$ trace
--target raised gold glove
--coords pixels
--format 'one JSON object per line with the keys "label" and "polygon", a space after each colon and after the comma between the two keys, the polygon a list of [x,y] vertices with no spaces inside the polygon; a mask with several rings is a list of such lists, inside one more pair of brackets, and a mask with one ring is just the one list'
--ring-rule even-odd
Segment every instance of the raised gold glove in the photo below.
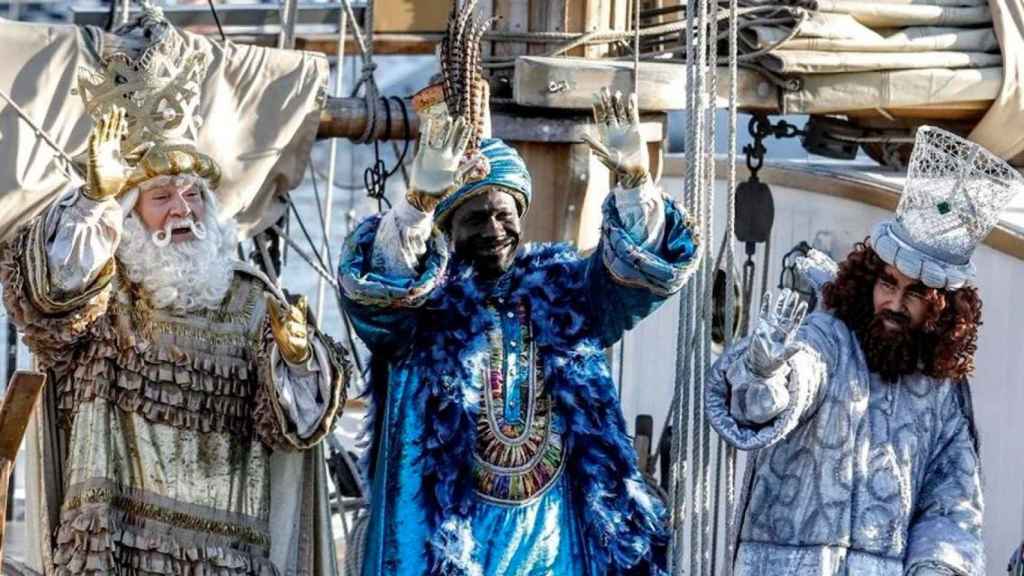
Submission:
{"label": "raised gold glove", "polygon": [[287,306],[279,302],[277,298],[269,294],[266,296],[267,308],[271,323],[271,329],[282,357],[291,364],[303,364],[311,357],[311,347],[308,333],[307,320],[308,301],[303,295],[296,304]]}
{"label": "raised gold glove", "polygon": [[87,170],[87,184],[82,194],[93,200],[99,201],[118,196],[123,190],[130,173],[121,156],[121,141],[126,133],[128,125],[122,108],[115,108],[101,118],[90,134],[88,143],[89,155]]}
{"label": "raised gold glove", "polygon": [[641,136],[637,98],[637,94],[631,94],[627,100],[619,91],[612,95],[606,87],[600,93],[594,95],[593,110],[597,136],[585,132],[583,137],[601,162],[617,175],[622,185],[627,188],[637,188],[649,179],[649,157],[646,144]]}

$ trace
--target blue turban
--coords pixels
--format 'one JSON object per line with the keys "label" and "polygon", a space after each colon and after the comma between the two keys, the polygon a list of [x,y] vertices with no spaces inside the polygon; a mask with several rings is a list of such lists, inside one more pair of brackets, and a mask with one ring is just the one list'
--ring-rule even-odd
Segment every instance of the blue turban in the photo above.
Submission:
{"label": "blue turban", "polygon": [[532,188],[530,175],[524,162],[515,149],[505,144],[502,140],[493,138],[482,140],[480,151],[490,162],[490,173],[486,178],[466,184],[456,191],[443,199],[436,208],[435,221],[443,224],[461,204],[492,187],[500,187],[503,191],[512,195],[517,205],[520,216],[524,215],[528,208],[532,197]]}

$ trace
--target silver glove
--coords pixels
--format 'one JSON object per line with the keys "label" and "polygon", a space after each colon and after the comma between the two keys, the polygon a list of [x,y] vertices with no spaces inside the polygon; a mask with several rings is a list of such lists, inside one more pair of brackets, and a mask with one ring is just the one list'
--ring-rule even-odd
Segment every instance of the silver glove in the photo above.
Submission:
{"label": "silver glove", "polygon": [[801,301],[798,294],[786,288],[780,295],[773,305],[771,292],[766,292],[763,298],[758,322],[744,357],[745,365],[754,373],[763,377],[768,377],[775,373],[797,350],[794,340],[797,332],[807,312],[807,304]]}
{"label": "silver glove", "polygon": [[810,249],[806,256],[797,257],[794,262],[794,266],[799,276],[803,278],[807,284],[813,287],[816,292],[820,293],[826,283],[834,281],[838,273],[838,265],[832,258],[823,252],[816,249]]}

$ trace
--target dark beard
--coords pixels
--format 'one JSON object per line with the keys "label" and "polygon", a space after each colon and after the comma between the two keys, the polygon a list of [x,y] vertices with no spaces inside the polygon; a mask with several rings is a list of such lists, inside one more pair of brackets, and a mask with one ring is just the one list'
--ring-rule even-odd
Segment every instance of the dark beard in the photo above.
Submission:
{"label": "dark beard", "polygon": [[[869,323],[856,331],[870,371],[878,373],[884,381],[892,383],[897,381],[900,376],[907,375],[920,371],[920,362],[922,354],[922,336],[908,327],[909,319],[886,311],[875,315]],[[899,330],[889,330],[882,320],[887,317],[899,323],[904,327]]]}

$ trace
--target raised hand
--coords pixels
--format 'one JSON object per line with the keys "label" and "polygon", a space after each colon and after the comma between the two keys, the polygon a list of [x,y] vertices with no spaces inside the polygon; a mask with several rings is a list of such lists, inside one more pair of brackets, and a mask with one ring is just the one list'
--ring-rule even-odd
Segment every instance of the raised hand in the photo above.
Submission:
{"label": "raised hand", "polygon": [[637,188],[649,179],[649,157],[646,144],[641,136],[637,98],[637,94],[632,94],[626,99],[619,91],[612,95],[605,87],[600,94],[594,94],[593,113],[598,136],[585,133],[583,137],[601,162],[619,177],[621,184],[627,188]]}
{"label": "raised hand", "polygon": [[124,109],[115,108],[101,118],[90,134],[88,143],[89,159],[87,170],[87,185],[83,194],[92,199],[99,201],[117,196],[122,192],[130,172],[121,155],[121,142],[127,131],[127,121],[124,116]]}
{"label": "raised hand", "polygon": [[807,312],[807,304],[801,301],[798,294],[786,288],[779,296],[773,306],[771,292],[766,292],[762,302],[758,323],[745,355],[745,361],[749,369],[760,376],[769,377],[792,356],[797,349],[794,344],[795,336]]}
{"label": "raised hand", "polygon": [[279,302],[275,296],[267,295],[266,299],[268,313],[270,317],[271,329],[281,355],[286,361],[292,364],[301,364],[307,361],[311,354],[307,324],[308,300],[301,296],[295,305],[287,306]]}
{"label": "raised hand", "polygon": [[433,120],[427,122],[421,131],[419,146],[412,168],[410,182],[410,201],[418,208],[424,211],[431,211],[441,199],[460,185],[462,179],[470,168],[464,167],[465,153],[471,139],[472,131],[461,117],[455,120],[445,119],[440,129],[434,129]]}

